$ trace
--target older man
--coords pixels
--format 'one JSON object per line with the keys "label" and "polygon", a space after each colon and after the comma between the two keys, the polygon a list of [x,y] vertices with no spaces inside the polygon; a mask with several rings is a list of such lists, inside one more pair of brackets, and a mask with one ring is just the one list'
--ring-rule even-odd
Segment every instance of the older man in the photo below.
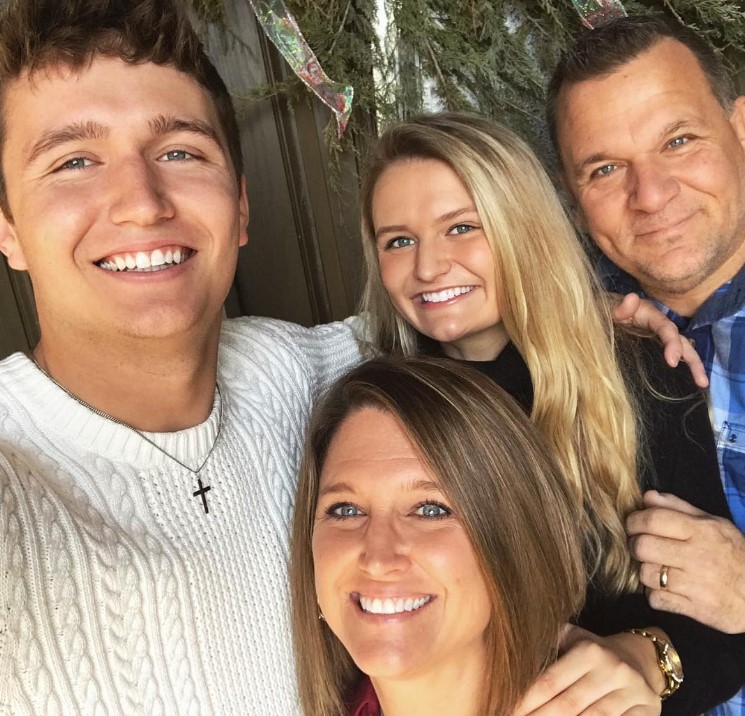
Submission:
{"label": "older man", "polygon": [[[652,492],[645,496],[645,509],[628,518],[631,550],[642,563],[641,575],[653,607],[687,615],[729,633],[745,632],[745,481],[745,189],[745,98],[737,96],[721,61],[698,35],[664,19],[625,18],[583,35],[557,67],[549,89],[548,119],[561,161],[565,186],[576,204],[578,217],[604,254],[621,270],[614,278],[617,289],[638,290],[658,301],[695,345],[709,372],[711,407],[725,492],[735,523],[707,515],[672,497]],[[741,694],[717,713],[745,714],[745,694]]]}

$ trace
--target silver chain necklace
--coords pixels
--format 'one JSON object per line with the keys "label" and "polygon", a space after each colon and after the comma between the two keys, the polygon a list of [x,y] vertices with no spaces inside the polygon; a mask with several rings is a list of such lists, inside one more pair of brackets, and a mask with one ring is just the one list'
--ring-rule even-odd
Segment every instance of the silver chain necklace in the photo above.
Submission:
{"label": "silver chain necklace", "polygon": [[130,430],[163,454],[196,477],[198,484],[198,489],[193,492],[193,497],[201,497],[205,514],[209,514],[209,508],[206,493],[212,489],[210,485],[204,486],[199,474],[211,456],[218,442],[222,427],[223,409],[221,393],[217,382],[215,386],[219,402],[219,410],[217,431],[213,442],[205,458],[198,468],[194,469],[187,465],[176,457],[165,450],[143,432],[123,421],[89,404],[72,393],[48,373],[37,361],[32,354],[31,359],[38,369],[54,384],[76,402],[100,417],[106,419]]}

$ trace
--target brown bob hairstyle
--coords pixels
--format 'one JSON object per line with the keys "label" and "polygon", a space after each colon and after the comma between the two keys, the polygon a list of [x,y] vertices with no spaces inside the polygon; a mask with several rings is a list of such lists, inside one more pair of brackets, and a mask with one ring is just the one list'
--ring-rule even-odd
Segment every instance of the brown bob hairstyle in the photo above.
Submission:
{"label": "brown bob hairstyle", "polygon": [[490,662],[486,666],[482,714],[508,714],[544,667],[555,658],[559,629],[580,608],[585,591],[585,575],[578,524],[580,516],[568,482],[564,479],[538,431],[516,403],[493,382],[469,367],[441,358],[376,358],[357,367],[340,380],[314,413],[302,463],[292,535],[290,571],[295,652],[302,706],[308,716],[340,716],[362,676],[341,642],[318,617],[312,543],[320,481],[329,447],[345,419],[360,408],[374,407],[394,415],[456,511],[471,542],[491,599],[491,620],[485,636]]}

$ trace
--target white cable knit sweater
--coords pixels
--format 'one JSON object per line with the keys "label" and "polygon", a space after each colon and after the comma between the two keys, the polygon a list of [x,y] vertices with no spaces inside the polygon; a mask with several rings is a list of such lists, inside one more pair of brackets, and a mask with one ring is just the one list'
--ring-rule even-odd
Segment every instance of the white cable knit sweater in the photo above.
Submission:
{"label": "white cable knit sweater", "polygon": [[[223,427],[216,447],[200,474],[208,492],[209,515],[204,512],[195,477],[125,427],[98,416],[68,397],[20,353],[0,364],[0,714],[197,714],[287,716],[298,712],[289,623],[287,574],[288,534],[299,455],[309,413],[317,394],[360,357],[350,321],[309,329],[277,321],[256,318],[226,321],[221,339],[218,374],[222,397]],[[182,432],[156,436],[161,445],[188,465],[198,466],[213,444],[218,408],[205,423]]]}

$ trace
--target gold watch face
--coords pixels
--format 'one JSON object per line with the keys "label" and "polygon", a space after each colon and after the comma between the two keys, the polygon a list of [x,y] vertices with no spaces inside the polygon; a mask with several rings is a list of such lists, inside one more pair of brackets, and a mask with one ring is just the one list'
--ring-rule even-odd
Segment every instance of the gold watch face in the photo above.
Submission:
{"label": "gold watch face", "polygon": [[683,679],[683,671],[682,664],[677,651],[668,644],[667,644],[662,655],[669,667],[670,674],[679,684]]}

